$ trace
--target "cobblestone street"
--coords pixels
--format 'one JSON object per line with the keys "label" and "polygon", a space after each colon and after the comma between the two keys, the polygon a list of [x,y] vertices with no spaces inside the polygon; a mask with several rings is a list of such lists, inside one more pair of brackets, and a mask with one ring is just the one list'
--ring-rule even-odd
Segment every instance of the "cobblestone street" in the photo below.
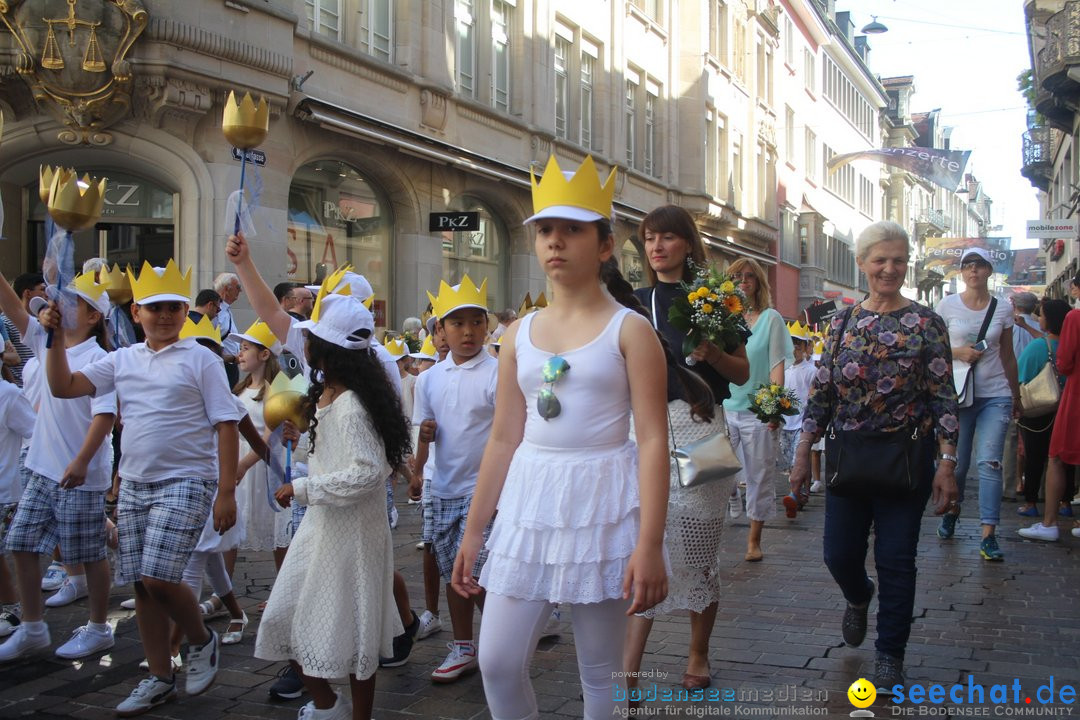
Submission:
{"label": "cobblestone street", "polygon": [[[1052,678],[1055,688],[1080,685],[1080,570],[1076,561],[1080,541],[1065,533],[1059,544],[1040,545],[1018,539],[1014,505],[1004,504],[1000,536],[1007,560],[997,564],[981,561],[977,547],[978,525],[962,517],[955,540],[943,543],[934,534],[936,519],[924,518],[914,625],[906,662],[908,683],[967,684],[969,673],[983,686],[1021,682],[1020,706],[988,708],[988,715],[1012,715],[1053,709],[1023,703]],[[839,636],[843,599],[821,560],[823,497],[814,496],[808,510],[792,521],[781,516],[765,528],[764,563],[743,563],[746,518],[732,522],[725,541],[724,592],[711,649],[713,683],[731,702],[646,702],[645,716],[785,717],[797,714],[846,715],[853,710],[845,691],[856,678],[872,675],[874,625],[861,649],[845,648]],[[130,589],[114,588],[109,620],[116,625],[116,648],[104,656],[83,662],[64,662],[51,657],[17,664],[0,671],[0,717],[107,718],[143,675],[137,666],[142,657],[132,612],[119,609]],[[268,597],[274,572],[269,554],[241,555],[235,581],[252,621],[243,643],[225,648],[218,681],[205,695],[167,704],[144,717],[210,720],[218,718],[294,719],[302,701],[279,703],[269,700],[267,690],[280,666],[251,657],[258,623],[257,605]],[[449,630],[418,642],[407,665],[379,673],[375,718],[488,718],[479,674],[448,686],[433,685],[427,676],[445,655]],[[542,717],[581,718],[582,709],[574,649],[567,621],[558,641],[541,641],[531,671]],[[655,673],[657,691],[678,687],[689,637],[688,618],[672,617],[656,622],[642,670]],[[422,609],[418,506],[406,505],[399,487],[400,527],[394,532],[397,566],[405,572],[414,608]],[[85,618],[85,601],[46,613],[55,647]],[[873,708],[878,716],[899,714],[881,695]],[[1060,715],[1076,705],[1055,706]]]}

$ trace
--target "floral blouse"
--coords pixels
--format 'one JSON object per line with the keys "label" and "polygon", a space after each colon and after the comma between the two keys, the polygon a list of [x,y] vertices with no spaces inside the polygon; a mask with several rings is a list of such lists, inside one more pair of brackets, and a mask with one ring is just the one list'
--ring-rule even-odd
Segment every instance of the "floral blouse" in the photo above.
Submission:
{"label": "floral blouse", "polygon": [[937,438],[955,445],[958,437],[958,403],[952,375],[952,359],[948,333],[943,319],[929,308],[913,302],[910,306],[888,313],[875,313],[858,306],[852,309],[842,343],[836,341],[849,312],[840,313],[833,318],[826,347],[813,383],[804,418],[803,432],[821,433],[831,423],[844,430],[894,431],[918,422],[924,434],[936,428]]}

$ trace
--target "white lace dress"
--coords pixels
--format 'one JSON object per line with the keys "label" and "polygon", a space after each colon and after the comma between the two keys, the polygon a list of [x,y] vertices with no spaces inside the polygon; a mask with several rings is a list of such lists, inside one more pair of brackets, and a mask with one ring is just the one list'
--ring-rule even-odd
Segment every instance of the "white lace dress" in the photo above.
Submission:
{"label": "white lace dress", "polygon": [[[665,533],[665,545],[670,561],[669,591],[665,601],[642,614],[650,618],[676,610],[700,612],[719,599],[719,551],[727,503],[735,476],[689,488],[680,487],[676,465],[672,460],[670,473],[671,483]],[[726,431],[721,408],[717,406],[713,423],[694,422],[691,418],[689,404],[682,400],[674,400],[668,406],[676,445],[682,445],[714,433]]]}
{"label": "white lace dress", "polygon": [[317,412],[315,451],[309,455],[309,477],[295,480],[295,500],[310,506],[294,538],[263,614],[255,646],[255,657],[268,660],[297,660],[306,675],[328,679],[343,678],[352,674],[363,681],[377,670],[379,658],[392,655],[392,638],[403,631],[392,595],[393,559],[390,531],[385,517],[385,480],[391,470],[386,461],[383,444],[355,393],[346,392]]}
{"label": "white lace dress", "polygon": [[[243,540],[239,543],[239,549],[253,551],[272,551],[275,546],[275,512],[270,508],[267,498],[267,465],[261,461],[254,464],[236,487],[237,523],[244,526]],[[263,415],[263,400],[254,400],[261,389],[249,387],[243,390],[238,396],[259,435],[265,434],[265,425]],[[250,445],[241,437],[238,457],[245,457],[251,450]]]}

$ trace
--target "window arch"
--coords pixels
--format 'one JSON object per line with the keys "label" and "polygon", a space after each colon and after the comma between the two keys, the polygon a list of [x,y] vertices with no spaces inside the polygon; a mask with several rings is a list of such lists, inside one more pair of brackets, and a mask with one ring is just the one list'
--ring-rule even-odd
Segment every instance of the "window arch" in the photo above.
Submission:
{"label": "window arch", "polygon": [[489,310],[495,312],[506,307],[506,259],[507,233],[504,223],[479,199],[464,195],[453,204],[452,210],[478,213],[478,229],[472,231],[442,232],[443,278],[451,285],[457,284],[465,273],[478,284],[485,278],[487,279],[487,301]]}

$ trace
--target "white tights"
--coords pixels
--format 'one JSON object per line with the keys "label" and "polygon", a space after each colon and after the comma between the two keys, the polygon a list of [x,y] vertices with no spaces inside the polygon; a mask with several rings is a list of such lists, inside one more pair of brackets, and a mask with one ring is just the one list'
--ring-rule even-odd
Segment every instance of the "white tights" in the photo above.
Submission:
{"label": "white tights", "polygon": [[[530,601],[487,593],[479,635],[478,657],[489,710],[494,720],[531,720],[538,717],[538,708],[529,677],[529,665],[541,633],[553,609],[553,604],[545,601]],[[584,716],[586,720],[608,720],[616,709],[626,709],[626,701],[616,702],[612,696],[613,673],[622,671],[622,658],[629,600],[608,600],[600,603],[571,605],[574,635],[584,700]]]}
{"label": "white tights", "polygon": [[183,573],[182,582],[191,587],[197,602],[201,596],[204,574],[208,575],[213,592],[220,598],[232,591],[232,584],[226,569],[223,553],[218,552],[193,551]]}

